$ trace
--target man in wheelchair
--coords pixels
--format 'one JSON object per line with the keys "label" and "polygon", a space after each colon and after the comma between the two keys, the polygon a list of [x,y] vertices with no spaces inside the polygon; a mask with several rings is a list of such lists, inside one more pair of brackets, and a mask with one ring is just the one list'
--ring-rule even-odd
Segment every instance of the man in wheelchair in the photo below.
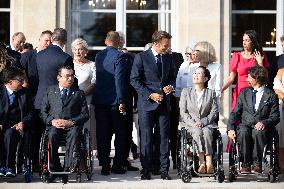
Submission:
{"label": "man in wheelchair", "polygon": [[240,151],[242,164],[241,173],[248,173],[252,172],[257,173],[262,173],[262,159],[264,148],[268,141],[268,137],[273,133],[275,125],[280,121],[279,106],[277,98],[274,92],[269,89],[265,86],[268,81],[268,75],[266,69],[256,65],[248,70],[248,82],[251,87],[243,90],[238,98],[237,104],[236,106],[230,115],[227,128],[229,138],[235,141],[235,137],[240,145]]}
{"label": "man in wheelchair", "polygon": [[4,85],[0,85],[0,176],[12,177],[16,175],[15,163],[16,157],[16,153],[18,144],[24,133],[24,132],[28,131],[30,125],[32,121],[32,114],[33,104],[30,97],[28,97],[26,90],[22,88],[24,81],[24,76],[23,72],[19,69],[15,67],[9,67],[4,71],[3,76]]}
{"label": "man in wheelchair", "polygon": [[196,70],[193,76],[193,80],[194,88],[187,88],[183,89],[180,99],[180,107],[181,123],[183,127],[185,127],[193,138],[193,142],[195,143],[197,148],[198,158],[200,162],[198,173],[202,174],[206,173],[213,174],[214,168],[212,158],[213,150],[212,146],[213,136],[213,129],[218,127],[215,121],[218,115],[218,110],[217,99],[214,91],[207,88],[210,78],[210,74],[209,70],[202,66],[199,66]]}
{"label": "man in wheelchair", "polygon": [[[47,127],[48,141],[50,145],[50,151],[51,155],[50,160],[50,171],[59,172],[63,170],[59,160],[58,151],[59,146],[62,136],[66,135],[66,149],[64,163],[64,172],[75,171],[69,169],[74,169],[74,162],[80,158],[78,157],[73,157],[73,154],[78,155],[80,154],[75,152],[78,151],[80,144],[80,138],[82,131],[83,126],[85,122],[89,119],[89,114],[86,101],[85,96],[83,92],[73,85],[74,81],[74,72],[72,68],[68,66],[62,66],[58,71],[57,79],[60,84],[49,87],[46,92],[43,101],[41,111],[41,116],[43,120]],[[56,177],[55,175],[51,175],[48,182],[52,182]],[[67,176],[62,177],[64,183],[68,178]]]}

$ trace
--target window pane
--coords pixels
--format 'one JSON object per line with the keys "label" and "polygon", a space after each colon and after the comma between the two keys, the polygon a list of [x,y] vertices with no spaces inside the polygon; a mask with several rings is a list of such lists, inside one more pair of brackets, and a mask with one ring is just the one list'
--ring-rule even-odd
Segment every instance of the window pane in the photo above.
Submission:
{"label": "window pane", "polygon": [[115,14],[113,13],[73,13],[72,24],[72,35],[71,37],[73,41],[76,37],[81,37],[86,40],[89,46],[105,46],[105,38],[108,31],[117,29],[116,28],[116,23]]}
{"label": "window pane", "polygon": [[232,17],[232,46],[235,47],[242,47],[242,41],[243,33],[247,30],[251,29],[255,30],[258,34],[260,40],[263,47],[275,47],[275,37],[276,35],[274,31],[274,28],[276,28],[276,15],[272,14],[233,14]]}
{"label": "window pane", "polygon": [[151,42],[151,37],[154,32],[158,29],[158,14],[127,14],[127,44],[125,44],[129,47],[144,47],[147,43]]}
{"label": "window pane", "polygon": [[[0,3],[0,8],[10,8],[10,0],[1,0]],[[2,20],[2,19],[1,18],[1,20]]]}
{"label": "window pane", "polygon": [[127,10],[158,10],[158,0],[153,0],[149,1],[145,0],[127,0]]}
{"label": "window pane", "polygon": [[9,44],[10,28],[10,13],[8,12],[0,12],[0,19],[1,17],[0,26],[0,37],[1,41],[7,43],[5,44]]}
{"label": "window pane", "polygon": [[73,0],[72,3],[72,9],[74,10],[78,10],[95,9],[116,9],[116,0]]}
{"label": "window pane", "polygon": [[232,0],[232,10],[276,10],[276,1],[278,0]]}

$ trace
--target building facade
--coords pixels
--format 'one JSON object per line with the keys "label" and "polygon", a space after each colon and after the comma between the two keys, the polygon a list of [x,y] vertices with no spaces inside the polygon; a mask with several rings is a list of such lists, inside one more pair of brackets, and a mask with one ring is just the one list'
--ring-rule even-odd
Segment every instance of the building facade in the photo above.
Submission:
{"label": "building facade", "polygon": [[[256,30],[260,36],[264,49],[272,64],[276,55],[281,53],[279,38],[283,33],[284,21],[284,0],[278,0],[198,0],[90,0],[0,0],[0,33],[1,41],[10,42],[11,37],[14,32],[22,31],[26,36],[28,42],[36,45],[40,32],[48,29],[52,30],[57,27],[65,27],[68,31],[68,43],[66,51],[70,52],[70,47],[71,41],[78,37],[84,38],[89,43],[89,53],[94,54],[98,51],[104,48],[104,41],[107,31],[112,30],[123,31],[126,35],[126,47],[131,51],[137,52],[143,50],[144,45],[151,41],[151,34],[156,30],[166,30],[172,34],[172,50],[184,53],[186,46],[192,43],[204,40],[211,42],[215,47],[219,63],[223,65],[222,77],[226,79],[229,74],[229,64],[231,52],[242,48],[242,35],[245,30],[252,29]],[[222,106],[221,119],[225,122],[229,114],[231,101],[231,90],[227,90],[223,95],[222,100]]]}

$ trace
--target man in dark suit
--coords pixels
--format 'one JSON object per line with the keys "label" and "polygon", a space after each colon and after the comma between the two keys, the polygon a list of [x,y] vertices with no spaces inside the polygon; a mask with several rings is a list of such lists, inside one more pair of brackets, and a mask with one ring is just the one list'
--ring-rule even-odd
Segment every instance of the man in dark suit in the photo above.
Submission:
{"label": "man in dark suit", "polygon": [[0,177],[5,175],[9,177],[15,176],[15,165],[16,151],[18,143],[23,133],[29,130],[29,127],[32,121],[32,114],[33,104],[25,89],[21,89],[24,81],[24,76],[23,72],[19,69],[15,67],[9,67],[3,72],[4,84],[0,88],[0,158],[1,162],[0,169]]}
{"label": "man in dark suit", "polygon": [[[51,40],[52,32],[48,30],[42,32],[39,38],[38,44],[37,48],[31,51],[22,54],[21,59],[20,61],[21,65],[25,71],[27,77],[28,89],[29,93],[33,100],[37,94],[38,84],[39,83],[37,67],[37,62],[36,62],[38,52],[39,52],[45,49],[51,44]],[[31,131],[32,137],[32,141],[33,151],[32,149],[34,159],[33,160],[33,171],[37,171],[39,169],[38,160],[38,152],[40,144],[41,134],[43,129],[43,125],[41,120],[38,115],[36,116],[32,126],[34,127]]]}
{"label": "man in dark suit", "polygon": [[[41,111],[41,116],[48,130],[48,139],[50,143],[51,149],[51,160],[50,169],[53,171],[62,171],[62,168],[59,159],[58,153],[59,141],[63,134],[66,134],[66,148],[64,166],[64,171],[74,171],[78,162],[75,162],[80,158],[72,155],[74,154],[78,154],[79,146],[78,142],[84,124],[89,118],[89,114],[84,92],[72,86],[74,79],[74,72],[72,68],[67,66],[63,66],[63,67],[59,69],[57,77],[59,84],[52,86],[50,86],[44,96]],[[53,181],[57,177],[51,177],[49,182]],[[67,178],[63,176],[63,182],[67,182]]]}
{"label": "man in dark suit", "polygon": [[39,80],[37,93],[35,97],[35,107],[36,109],[40,109],[43,96],[46,90],[49,86],[56,85],[58,81],[57,80],[57,72],[60,67],[65,66],[69,66],[73,67],[72,57],[63,51],[63,49],[67,41],[67,33],[65,29],[61,28],[56,28],[53,33],[52,36],[52,45],[49,45],[46,49],[39,52],[38,53],[36,59]]}
{"label": "man in dark suit", "polygon": [[[98,154],[99,164],[102,166],[101,175],[109,175],[111,171],[117,174],[122,174],[126,172],[124,165],[126,160],[125,159],[127,139],[127,130],[125,120],[125,108],[131,99],[128,95],[127,74],[127,62],[125,54],[118,50],[120,37],[118,33],[114,31],[107,32],[105,43],[107,47],[96,55],[96,89],[93,96],[92,103],[95,107],[95,111],[97,130],[97,138]],[[115,137],[115,155],[112,168],[110,169],[111,160],[109,156],[111,147],[111,138],[114,131]]]}
{"label": "man in dark suit", "polygon": [[250,88],[243,90],[238,98],[237,105],[234,109],[229,118],[228,125],[228,137],[234,140],[237,135],[237,140],[240,144],[240,148],[242,160],[242,166],[241,173],[251,173],[251,165],[253,165],[253,172],[258,173],[262,173],[262,158],[264,147],[280,119],[279,107],[278,100],[275,93],[269,89],[266,85],[268,81],[268,77],[267,72],[265,68],[258,66],[256,66],[249,69],[247,82],[248,81],[252,88]]}
{"label": "man in dark suit", "polygon": [[168,180],[172,178],[168,175],[169,163],[169,127],[170,95],[173,91],[173,87],[175,83],[174,68],[172,63],[168,56],[164,55],[170,46],[171,35],[164,31],[156,31],[152,36],[153,47],[136,55],[134,61],[131,74],[131,83],[137,92],[138,94],[138,106],[141,147],[141,163],[143,169],[141,179],[144,180],[151,180],[152,162],[153,129],[156,125],[159,135],[155,135],[155,140],[158,140],[160,145],[160,166],[161,178]]}

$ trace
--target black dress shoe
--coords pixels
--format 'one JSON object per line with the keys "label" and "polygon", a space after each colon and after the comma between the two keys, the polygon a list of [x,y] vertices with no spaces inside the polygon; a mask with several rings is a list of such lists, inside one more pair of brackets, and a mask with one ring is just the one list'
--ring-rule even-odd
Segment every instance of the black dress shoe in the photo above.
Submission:
{"label": "black dress shoe", "polygon": [[146,171],[144,170],[141,176],[141,180],[151,180],[151,175],[150,171]]}
{"label": "black dress shoe", "polygon": [[105,165],[107,166],[102,166],[101,175],[106,175],[104,176],[110,175],[110,165]]}
{"label": "black dress shoe", "polygon": [[49,183],[55,182],[54,181],[57,177],[58,176],[53,174],[48,176],[47,177],[46,182]]}
{"label": "black dress shoe", "polygon": [[125,170],[127,169],[122,166],[114,165],[113,164],[111,171],[112,173],[119,174],[125,174],[127,170]]}
{"label": "black dress shoe", "polygon": [[168,173],[161,173],[161,179],[166,180],[171,180],[171,178]]}
{"label": "black dress shoe", "polygon": [[139,171],[139,168],[137,167],[131,166],[133,165],[129,165],[125,168],[127,168],[127,171]]}

